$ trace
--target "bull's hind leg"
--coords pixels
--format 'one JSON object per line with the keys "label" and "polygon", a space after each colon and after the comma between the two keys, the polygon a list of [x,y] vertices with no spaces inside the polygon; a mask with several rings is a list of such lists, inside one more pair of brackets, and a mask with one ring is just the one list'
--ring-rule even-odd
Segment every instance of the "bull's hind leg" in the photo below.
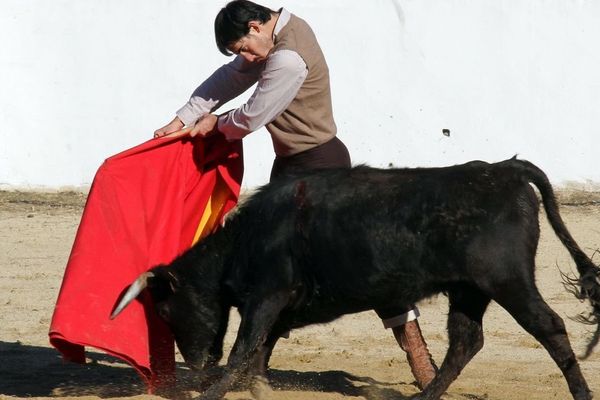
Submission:
{"label": "bull's hind leg", "polygon": [[482,317],[491,299],[478,290],[468,286],[462,286],[449,292],[450,308],[448,318],[448,329],[449,345],[447,353],[435,379],[429,384],[423,392],[414,398],[422,400],[433,400],[438,399],[458,376],[464,367],[483,346]]}
{"label": "bull's hind leg", "polygon": [[538,340],[546,349],[552,358],[561,370],[566,379],[570,392],[575,400],[591,400],[592,395],[582,374],[580,368],[570,344],[563,321],[546,303],[533,285],[526,285],[532,287],[514,287],[511,291],[494,299],[510,313],[524,329]]}

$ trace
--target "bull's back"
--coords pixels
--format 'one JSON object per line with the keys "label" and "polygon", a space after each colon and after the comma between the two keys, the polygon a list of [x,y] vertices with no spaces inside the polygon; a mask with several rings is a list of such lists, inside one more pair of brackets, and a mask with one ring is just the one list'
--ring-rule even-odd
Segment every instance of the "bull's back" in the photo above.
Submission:
{"label": "bull's back", "polygon": [[[510,168],[480,162],[445,168],[415,169],[391,169],[387,170],[359,167],[348,170],[335,170],[300,176],[266,187],[249,205],[256,213],[255,217],[270,233],[271,242],[267,246],[273,257],[284,255],[295,274],[309,290],[306,299],[311,308],[323,311],[331,307],[339,310],[342,299],[344,313],[393,304],[408,306],[424,294],[433,294],[456,282],[468,281],[472,272],[469,258],[480,256],[485,239],[495,240],[506,233],[506,241],[526,240],[537,242],[537,207],[536,199],[530,186],[517,174],[513,176]],[[264,263],[251,268],[279,268]],[[519,231],[532,237],[526,238],[514,237]]]}

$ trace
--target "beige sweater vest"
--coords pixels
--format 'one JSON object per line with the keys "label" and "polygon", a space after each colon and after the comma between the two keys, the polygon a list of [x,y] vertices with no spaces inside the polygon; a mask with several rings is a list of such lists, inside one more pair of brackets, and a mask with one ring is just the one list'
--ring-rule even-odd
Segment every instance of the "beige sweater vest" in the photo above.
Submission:
{"label": "beige sweater vest", "polygon": [[275,153],[279,156],[286,157],[310,149],[328,141],[336,135],[336,127],[333,117],[328,67],[320,47],[312,30],[306,22],[292,14],[290,20],[276,36],[273,51],[285,49],[292,50],[298,53],[307,65],[308,73],[296,96],[287,109],[266,126],[272,137]]}

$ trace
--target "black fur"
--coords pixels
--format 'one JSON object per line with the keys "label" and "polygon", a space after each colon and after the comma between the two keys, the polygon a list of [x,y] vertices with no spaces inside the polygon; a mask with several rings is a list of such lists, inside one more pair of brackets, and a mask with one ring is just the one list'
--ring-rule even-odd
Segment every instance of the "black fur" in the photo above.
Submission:
{"label": "black fur", "polygon": [[480,161],[444,168],[382,170],[361,166],[350,169],[325,170],[306,175],[282,179],[264,187],[241,206],[221,230],[195,246],[168,266],[157,267],[151,288],[157,307],[174,332],[178,346],[187,362],[198,368],[218,360],[229,307],[238,307],[242,317],[237,338],[223,377],[203,394],[204,398],[219,399],[244,372],[263,374],[272,349],[280,335],[289,330],[310,324],[328,322],[344,314],[372,309],[379,311],[406,307],[434,294],[447,292],[450,303],[448,322],[449,350],[437,376],[418,399],[438,399],[483,345],[482,317],[490,300],[496,301],[545,347],[562,371],[575,400],[591,399],[591,394],[570,346],[562,320],[542,299],[535,285],[534,262],[539,236],[538,201],[530,182],[539,189],[551,225],[576,262],[580,278],[576,283],[578,296],[589,300],[593,309],[588,319],[597,325],[600,312],[599,270],[580,249],[562,222],[551,186],[543,172],[529,162],[513,159],[490,165]]}

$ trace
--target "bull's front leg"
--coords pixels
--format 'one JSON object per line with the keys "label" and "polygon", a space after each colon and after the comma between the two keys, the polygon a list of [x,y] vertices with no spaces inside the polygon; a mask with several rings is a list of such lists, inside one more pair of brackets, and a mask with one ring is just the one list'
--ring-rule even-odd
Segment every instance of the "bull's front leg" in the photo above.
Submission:
{"label": "bull's front leg", "polygon": [[289,303],[289,293],[277,293],[262,298],[249,301],[243,307],[240,325],[237,336],[226,366],[224,375],[199,397],[203,400],[215,400],[223,398],[226,393],[247,370],[260,347],[264,345],[283,308]]}
{"label": "bull's front leg", "polygon": [[249,377],[260,376],[267,377],[268,362],[269,362],[273,349],[281,336],[289,333],[289,329],[279,329],[276,325],[272,330],[264,344],[259,347],[249,366],[248,373]]}
{"label": "bull's front leg", "polygon": [[223,305],[221,313],[221,317],[218,328],[217,333],[214,339],[213,343],[209,349],[209,353],[207,363],[207,367],[212,367],[217,366],[223,355],[223,344],[227,329],[229,320],[230,308],[232,308],[228,305]]}

